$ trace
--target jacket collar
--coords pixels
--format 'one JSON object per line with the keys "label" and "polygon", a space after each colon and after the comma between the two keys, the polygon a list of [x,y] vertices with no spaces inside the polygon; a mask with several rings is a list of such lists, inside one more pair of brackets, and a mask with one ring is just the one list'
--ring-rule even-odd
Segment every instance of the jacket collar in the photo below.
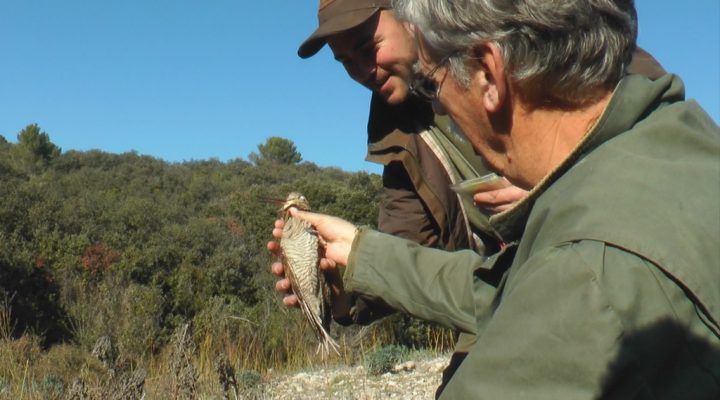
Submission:
{"label": "jacket collar", "polygon": [[411,140],[407,135],[422,131],[432,125],[434,118],[431,104],[411,96],[404,102],[398,105],[390,105],[380,96],[373,93],[371,101],[368,125],[368,156],[376,153],[385,151],[395,146],[405,147],[407,141]]}
{"label": "jacket collar", "polygon": [[520,239],[524,231],[528,218],[536,200],[555,182],[581,160],[604,143],[629,130],[639,121],[643,119],[652,111],[663,105],[672,102],[684,100],[684,87],[681,80],[676,75],[666,75],[654,81],[648,79],[640,75],[629,75],[619,82],[608,105],[595,125],[569,156],[553,171],[548,174],[526,197],[512,208],[490,217],[490,224],[499,236],[506,242],[513,242]]}

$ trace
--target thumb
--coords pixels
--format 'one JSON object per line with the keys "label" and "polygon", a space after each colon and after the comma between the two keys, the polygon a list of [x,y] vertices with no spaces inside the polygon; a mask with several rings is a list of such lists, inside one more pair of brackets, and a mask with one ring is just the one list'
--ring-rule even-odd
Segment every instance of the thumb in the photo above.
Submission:
{"label": "thumb", "polygon": [[316,228],[320,225],[322,225],[325,215],[311,212],[307,211],[302,211],[297,209],[293,207],[290,210],[291,216],[307,222]]}

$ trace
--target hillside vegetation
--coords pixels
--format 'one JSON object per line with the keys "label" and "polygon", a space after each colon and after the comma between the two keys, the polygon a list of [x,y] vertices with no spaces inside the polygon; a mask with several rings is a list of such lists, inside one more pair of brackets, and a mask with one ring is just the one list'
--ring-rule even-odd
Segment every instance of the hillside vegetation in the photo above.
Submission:
{"label": "hillside vegetation", "polygon": [[[363,172],[351,173],[304,162],[291,141],[273,136],[246,160],[205,160],[171,163],[135,153],[111,154],[99,151],[61,151],[37,125],[30,125],[20,132],[13,144],[0,135],[0,398],[70,398],[72,390],[80,390],[75,398],[111,397],[132,398],[133,383],[150,398],[196,398],[198,393],[225,394],[255,379],[260,383],[269,369],[291,369],[323,364],[315,352],[316,342],[297,312],[283,308],[269,269],[271,258],[265,248],[278,208],[266,199],[284,197],[292,190],[304,193],[316,211],[337,215],[358,224],[375,225],[381,186],[381,177]],[[365,352],[392,343],[413,347],[441,347],[453,340],[443,331],[397,316],[367,330],[332,328],[344,344],[342,354],[329,362],[358,363]]]}

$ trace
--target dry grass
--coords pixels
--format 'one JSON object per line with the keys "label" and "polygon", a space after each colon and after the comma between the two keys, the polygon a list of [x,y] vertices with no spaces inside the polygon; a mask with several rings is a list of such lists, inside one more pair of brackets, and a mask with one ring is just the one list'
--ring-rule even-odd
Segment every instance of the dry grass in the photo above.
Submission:
{"label": "dry grass", "polygon": [[16,325],[12,318],[12,309],[10,305],[13,301],[14,295],[10,296],[5,295],[3,291],[3,296],[0,300],[0,339],[7,340],[11,337],[16,327]]}
{"label": "dry grass", "polygon": [[[34,400],[39,399],[135,399],[255,398],[261,399],[269,386],[269,378],[278,372],[339,365],[361,365],[365,363],[365,355],[398,341],[398,329],[386,322],[359,329],[335,327],[332,333],[341,345],[340,353],[322,361],[312,333],[304,320],[295,312],[271,303],[249,315],[238,315],[237,310],[215,309],[178,328],[168,344],[153,352],[125,351],[107,336],[90,348],[78,345],[60,344],[43,351],[40,338],[29,334],[12,339],[12,314],[7,300],[0,307],[0,399]],[[415,335],[437,354],[447,352],[453,345],[453,335],[445,329],[423,327]]]}

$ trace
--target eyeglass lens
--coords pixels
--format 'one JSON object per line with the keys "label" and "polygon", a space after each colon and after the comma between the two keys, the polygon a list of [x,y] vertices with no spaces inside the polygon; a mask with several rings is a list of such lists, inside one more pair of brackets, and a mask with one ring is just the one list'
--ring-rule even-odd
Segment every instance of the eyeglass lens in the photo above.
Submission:
{"label": "eyeglass lens", "polygon": [[436,96],[437,87],[436,83],[427,77],[421,74],[417,74],[414,78],[410,86],[411,91],[420,97],[426,100],[430,101],[434,100],[435,94]]}
{"label": "eyeglass lens", "polygon": [[428,101],[435,101],[438,90],[438,86],[432,78],[435,73],[446,63],[447,63],[454,54],[450,54],[442,59],[440,62],[435,65],[427,75],[418,70],[415,74],[410,85],[410,90],[418,96]]}

